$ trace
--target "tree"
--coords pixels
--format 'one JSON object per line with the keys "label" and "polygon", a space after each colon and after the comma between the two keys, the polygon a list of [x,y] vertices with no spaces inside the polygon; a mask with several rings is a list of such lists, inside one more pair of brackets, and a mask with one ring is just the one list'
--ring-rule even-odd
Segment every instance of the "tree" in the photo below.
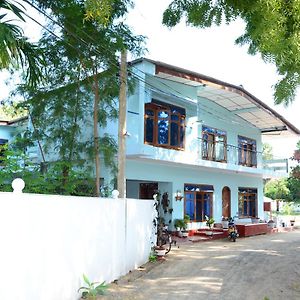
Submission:
{"label": "tree", "polygon": [[[25,98],[29,100],[24,103],[30,110],[35,128],[32,137],[44,141],[43,149],[53,152],[55,148],[57,154],[55,158],[60,163],[63,180],[63,186],[67,186],[69,173],[73,166],[92,166],[91,158],[96,161],[99,157],[99,151],[103,155],[105,162],[115,172],[115,165],[116,143],[111,136],[95,133],[92,140],[90,136],[91,128],[97,129],[106,126],[109,119],[115,119],[118,114],[115,100],[119,93],[118,60],[118,53],[125,47],[134,53],[139,53],[143,37],[133,35],[127,26],[115,20],[127,13],[127,6],[117,4],[123,1],[114,1],[108,24],[103,26],[91,20],[86,20],[85,1],[69,0],[53,1],[35,0],[37,7],[42,13],[51,10],[50,21],[38,45],[44,52],[47,67],[43,70],[45,81],[34,90],[26,85],[19,89],[19,93],[23,93]],[[99,160],[96,173],[94,193],[98,196],[99,190]],[[55,36],[49,30],[57,32]],[[94,105],[91,104],[94,97]]]}
{"label": "tree", "polygon": [[287,185],[287,179],[280,179],[278,180],[271,180],[267,182],[264,188],[264,192],[265,196],[270,198],[274,200],[281,200],[286,201],[290,200],[290,193],[289,189]]}
{"label": "tree", "polygon": [[299,41],[300,15],[300,2],[296,0],[287,1],[285,0],[245,0],[241,1],[225,0],[173,0],[163,14],[163,23],[168,26],[172,27],[179,23],[182,18],[185,18],[187,24],[201,28],[207,28],[213,25],[220,25],[224,19],[227,24],[235,20],[239,17],[243,19],[246,24],[245,33],[236,39],[236,44],[241,45],[249,44],[248,53],[252,55],[260,53],[264,61],[274,63],[281,78],[275,86],[274,98],[276,104],[283,103],[287,105],[294,100],[297,88],[300,84],[300,45]]}
{"label": "tree", "polygon": [[294,177],[293,175],[289,177],[287,181],[287,186],[290,191],[290,200],[294,202],[300,203],[300,178]]}
{"label": "tree", "polygon": [[16,17],[18,21],[25,22],[24,15],[25,8],[17,2],[13,3],[13,1],[1,0],[0,3],[0,10],[5,10],[6,12],[0,16],[0,70],[5,69],[21,69],[25,71],[25,79],[30,86],[35,86],[38,82],[42,80],[42,76],[41,69],[43,64],[42,53],[38,47],[32,43],[31,44],[24,35],[23,31],[20,26],[13,24],[13,20],[5,20],[12,14]]}
{"label": "tree", "polygon": [[300,164],[299,166],[300,160],[300,142],[299,140],[296,146],[296,149],[292,158],[292,160],[293,160],[297,161],[297,165],[291,169],[289,177],[287,181],[287,187],[289,188],[291,196],[291,200],[294,202],[296,202],[300,203]]}
{"label": "tree", "polygon": [[262,156],[263,160],[272,160],[273,158],[273,150],[271,145],[267,143],[263,143],[263,147]]}

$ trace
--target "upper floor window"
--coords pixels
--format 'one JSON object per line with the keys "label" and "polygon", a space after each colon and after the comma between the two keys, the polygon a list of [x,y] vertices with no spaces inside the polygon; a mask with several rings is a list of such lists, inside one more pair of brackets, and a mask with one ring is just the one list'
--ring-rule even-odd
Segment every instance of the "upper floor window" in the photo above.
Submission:
{"label": "upper floor window", "polygon": [[205,126],[202,126],[202,158],[205,159],[209,160],[226,162],[227,159],[226,154],[226,132],[221,130]]}
{"label": "upper floor window", "polygon": [[242,165],[252,167],[256,167],[257,165],[257,158],[256,145],[256,141],[252,139],[241,136],[238,136],[238,140],[239,158],[239,164]]}
{"label": "upper floor window", "polygon": [[172,105],[161,102],[154,100],[151,101],[153,102],[145,104],[144,131],[144,140],[146,144],[150,144],[154,146],[161,147],[171,148],[176,149],[184,149],[185,129],[185,109]]}

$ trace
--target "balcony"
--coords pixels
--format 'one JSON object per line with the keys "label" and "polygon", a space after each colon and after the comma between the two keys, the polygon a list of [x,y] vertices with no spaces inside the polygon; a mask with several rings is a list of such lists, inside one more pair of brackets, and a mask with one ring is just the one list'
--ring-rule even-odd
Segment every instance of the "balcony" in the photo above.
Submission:
{"label": "balcony", "polygon": [[[204,140],[202,142],[202,160],[219,163],[223,163],[229,165],[234,165],[233,169],[237,171],[241,171],[250,172],[243,167],[254,169],[251,173],[262,173],[266,178],[275,177],[282,177],[287,176],[289,168],[288,163],[288,159],[280,159],[264,160],[262,152],[256,151],[256,146],[250,145],[245,145],[245,144],[237,146],[226,144],[223,142],[217,142],[211,143]],[[238,166],[241,168],[236,168]]]}
{"label": "balcony", "polygon": [[276,159],[264,161],[262,152],[259,152],[248,146],[236,146],[227,144],[223,142],[206,143],[200,138],[191,141],[186,147],[184,151],[180,151],[172,149],[167,149],[160,147],[156,147],[144,144],[141,148],[135,147],[131,149],[127,149],[127,158],[132,160],[147,161],[154,163],[181,167],[182,166],[205,169],[208,171],[212,171],[226,173],[236,173],[245,174],[253,176],[262,176],[265,178],[278,178],[287,176],[288,164],[288,159]]}

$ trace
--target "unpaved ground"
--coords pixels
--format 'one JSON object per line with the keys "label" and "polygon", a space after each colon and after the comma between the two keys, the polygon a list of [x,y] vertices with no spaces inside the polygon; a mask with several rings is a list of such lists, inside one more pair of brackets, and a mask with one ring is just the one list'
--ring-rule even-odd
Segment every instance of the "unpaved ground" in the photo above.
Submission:
{"label": "unpaved ground", "polygon": [[292,300],[300,300],[300,229],[292,232],[273,234],[240,239],[235,243],[225,240],[221,240],[184,245],[168,254],[166,261],[157,264],[152,268],[146,265],[146,271],[135,271],[119,280],[117,284],[112,284],[104,299],[170,299],[241,300],[275,300],[279,299]]}

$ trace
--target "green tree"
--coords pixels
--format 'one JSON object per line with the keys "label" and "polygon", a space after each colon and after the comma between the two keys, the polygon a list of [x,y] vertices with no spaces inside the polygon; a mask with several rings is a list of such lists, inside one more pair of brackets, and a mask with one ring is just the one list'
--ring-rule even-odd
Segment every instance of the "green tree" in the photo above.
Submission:
{"label": "green tree", "polygon": [[298,177],[293,176],[293,172],[292,175],[288,178],[287,183],[287,187],[290,191],[290,200],[294,202],[300,203],[300,178]]}
{"label": "green tree", "polygon": [[260,53],[264,61],[274,63],[280,76],[280,79],[275,86],[274,98],[276,104],[281,103],[287,105],[295,99],[296,90],[300,83],[300,46],[299,39],[300,17],[300,2],[296,0],[287,1],[285,0],[250,0],[237,1],[229,0],[173,0],[163,15],[163,23],[168,26],[172,27],[179,23],[182,18],[185,18],[187,24],[201,28],[207,28],[213,25],[220,25],[224,19],[227,24],[235,20],[239,17],[245,21],[246,25],[244,34],[236,39],[236,44],[241,45],[249,44],[248,53],[252,55]]}
{"label": "green tree", "polygon": [[290,191],[287,185],[287,179],[281,179],[277,180],[271,180],[266,183],[264,189],[264,195],[274,200],[281,200],[286,201],[290,200]]}
{"label": "green tree", "polygon": [[[48,161],[53,155],[56,161],[60,162],[63,186],[67,187],[71,165],[79,167],[87,166],[92,167],[92,160],[96,159],[99,150],[103,156],[106,164],[115,172],[114,159],[117,147],[113,138],[108,135],[95,136],[92,140],[91,135],[96,111],[96,127],[103,128],[110,119],[115,119],[118,114],[116,100],[119,91],[118,62],[118,54],[124,47],[129,49],[134,55],[140,53],[143,37],[133,35],[126,25],[116,20],[121,17],[127,12],[127,8],[122,1],[115,1],[107,24],[103,26],[95,21],[86,19],[85,2],[76,0],[48,1],[35,1],[38,9],[44,13],[46,9],[51,12],[47,28],[55,32],[58,37],[45,30],[39,44],[45,55],[46,68],[43,70],[45,79],[35,90],[25,85],[17,91],[29,100],[23,103],[30,110],[34,126],[32,138],[41,141]],[[96,186],[93,191],[97,194],[99,190]]]}
{"label": "green tree", "polygon": [[263,147],[262,156],[263,160],[272,160],[273,158],[273,150],[271,145],[267,143],[263,143]]}
{"label": "green tree", "polygon": [[70,163],[70,168],[68,182],[68,186],[63,186],[61,183],[63,179],[60,171],[61,169],[60,163],[53,163],[48,166],[48,172],[42,173],[38,164],[34,164],[31,160],[25,153],[24,145],[22,139],[17,138],[14,143],[7,145],[1,146],[0,191],[12,191],[11,182],[16,178],[21,178],[26,182],[24,192],[46,194],[63,194],[68,195],[91,196],[93,195],[93,183],[92,178],[86,176],[85,170],[77,170]]}
{"label": "green tree", "polygon": [[291,196],[291,200],[294,202],[296,202],[300,203],[300,142],[299,140],[296,146],[296,150],[294,152],[292,159],[296,161],[297,161],[297,165],[291,169],[289,177],[287,183],[287,185],[290,191]]}
{"label": "green tree", "polygon": [[20,22],[25,22],[24,15],[25,8],[18,2],[14,1],[2,0],[0,2],[0,10],[2,10],[6,13],[0,15],[0,70],[7,69],[21,69],[25,72],[24,75],[25,79],[30,86],[35,86],[38,82],[42,80],[42,76],[41,69],[43,64],[42,53],[38,47],[32,43],[31,44],[25,36],[21,27],[13,23],[15,20],[10,20],[11,14]]}

